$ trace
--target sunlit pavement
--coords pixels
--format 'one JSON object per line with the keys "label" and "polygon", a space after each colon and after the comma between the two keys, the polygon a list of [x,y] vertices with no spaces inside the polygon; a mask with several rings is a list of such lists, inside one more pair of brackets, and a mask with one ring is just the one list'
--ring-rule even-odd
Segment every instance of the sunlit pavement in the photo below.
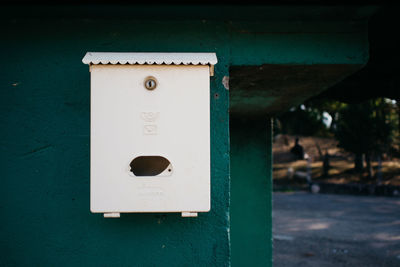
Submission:
{"label": "sunlit pavement", "polygon": [[274,266],[373,266],[400,266],[400,198],[350,196],[344,195],[313,194],[304,192],[297,192],[293,193],[274,193],[273,216],[274,258]]}

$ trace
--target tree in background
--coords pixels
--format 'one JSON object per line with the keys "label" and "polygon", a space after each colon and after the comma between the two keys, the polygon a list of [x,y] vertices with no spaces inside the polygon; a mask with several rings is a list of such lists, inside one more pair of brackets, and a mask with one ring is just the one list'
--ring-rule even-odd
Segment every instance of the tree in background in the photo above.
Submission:
{"label": "tree in background", "polygon": [[338,121],[339,117],[339,113],[347,104],[343,102],[338,101],[329,99],[318,99],[313,98],[315,99],[310,99],[305,102],[305,104],[308,108],[309,109],[319,113],[322,118],[323,116],[324,111],[325,112],[329,114],[331,116],[332,120],[330,125],[329,126],[329,130],[332,134],[334,132],[337,126]]}
{"label": "tree in background", "polygon": [[274,123],[275,135],[280,133],[285,134],[306,136],[319,135],[324,135],[327,133],[327,129],[323,122],[322,113],[318,109],[305,106],[306,105],[300,105],[295,107],[275,118]]}
{"label": "tree in background", "polygon": [[[399,103],[386,98],[379,98],[373,99],[356,104],[350,104],[328,99],[321,99],[315,98],[307,101],[303,104],[293,108],[287,112],[276,117],[274,121],[274,134],[280,133],[293,135],[335,137],[339,142],[339,147],[355,154],[354,167],[357,172],[362,173],[364,169],[364,158],[366,165],[369,177],[373,177],[371,162],[373,156],[377,157],[379,163],[382,153],[388,153],[399,156],[400,138],[399,133],[400,107]],[[329,127],[323,123],[323,119],[325,111],[332,117],[332,121]]]}
{"label": "tree in background", "polygon": [[[292,108],[288,111],[274,118],[274,134],[284,134],[297,135],[310,136],[333,137],[336,127],[339,115],[339,111],[347,104],[338,101],[327,99],[311,99],[298,106]],[[328,127],[324,122],[324,113],[331,115],[332,121]]]}
{"label": "tree in background", "polygon": [[368,176],[372,178],[371,158],[373,153],[380,156],[383,152],[388,152],[394,137],[394,132],[396,121],[395,116],[393,116],[396,107],[391,101],[383,98],[379,98],[356,104],[350,104],[343,107],[339,112],[339,116],[337,122],[337,127],[335,130],[335,136],[339,142],[339,146],[355,154],[355,170],[359,172],[363,171],[363,155],[365,155],[365,161],[367,166]]}

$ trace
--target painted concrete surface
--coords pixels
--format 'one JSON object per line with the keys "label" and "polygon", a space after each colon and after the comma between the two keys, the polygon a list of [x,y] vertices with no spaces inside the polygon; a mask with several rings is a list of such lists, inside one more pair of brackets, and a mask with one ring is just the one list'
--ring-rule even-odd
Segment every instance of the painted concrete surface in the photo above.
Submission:
{"label": "painted concrete surface", "polygon": [[[222,78],[228,75],[227,61],[228,49],[216,25],[208,28],[198,21],[189,25],[178,23],[167,25],[155,22],[141,23],[129,21],[51,20],[11,20],[1,23],[2,34],[0,44],[2,55],[0,78],[0,149],[1,165],[0,210],[2,217],[0,224],[0,266],[229,266],[229,146],[228,91],[223,87]],[[199,218],[181,218],[181,214],[122,214],[121,219],[104,219],[101,214],[91,214],[89,208],[89,125],[90,95],[89,68],[80,61],[87,51],[147,51],[217,51],[219,62],[215,67],[215,76],[211,78],[210,104],[211,108],[211,212],[199,214]],[[154,32],[159,33],[156,41]]]}
{"label": "painted concrete surface", "polygon": [[344,195],[313,194],[302,192],[295,193],[274,193],[273,202],[274,267],[306,266],[316,267],[321,266],[358,266],[369,267],[376,266],[389,267],[400,266],[400,198],[352,196]]}
{"label": "painted concrete surface", "polygon": [[231,243],[232,267],[249,266],[271,266],[272,251],[271,224],[271,209],[272,205],[271,198],[272,174],[272,163],[271,148],[272,144],[271,131],[271,120],[247,120],[231,119],[231,234]]}
{"label": "painted concrete surface", "polygon": [[[0,77],[0,158],[1,165],[0,212],[4,215],[0,223],[0,265],[73,266],[228,266],[231,262],[230,246],[240,241],[233,232],[230,239],[230,188],[229,91],[222,81],[229,76],[229,67],[233,65],[288,64],[365,64],[368,58],[368,49],[365,18],[359,19],[350,25],[345,21],[351,17],[345,15],[344,22],[328,22],[323,24],[312,21],[274,22],[256,23],[201,19],[184,21],[175,18],[168,21],[152,18],[133,20],[131,11],[120,17],[105,8],[103,13],[93,16],[91,7],[85,6],[75,13],[74,7],[65,8],[62,14],[48,12],[51,7],[45,7],[45,15],[33,7],[12,9],[2,8],[0,47],[2,57]],[[196,218],[181,218],[179,214],[138,214],[122,215],[121,219],[105,219],[100,215],[91,214],[89,210],[89,121],[90,99],[88,67],[80,62],[86,51],[153,52],[216,52],[219,61],[215,68],[215,76],[211,78],[211,211]],[[265,223],[259,239],[266,241],[262,254],[253,261],[269,263],[271,258],[270,237],[271,230],[269,200],[271,185],[268,181],[271,167],[267,165],[255,172],[256,180],[266,187],[254,189],[259,195],[244,192],[266,213],[259,219]],[[253,164],[262,164],[262,158],[268,159],[271,147],[263,139],[271,129],[263,128],[264,133],[245,149],[260,156]],[[256,216],[248,220],[259,220]]]}

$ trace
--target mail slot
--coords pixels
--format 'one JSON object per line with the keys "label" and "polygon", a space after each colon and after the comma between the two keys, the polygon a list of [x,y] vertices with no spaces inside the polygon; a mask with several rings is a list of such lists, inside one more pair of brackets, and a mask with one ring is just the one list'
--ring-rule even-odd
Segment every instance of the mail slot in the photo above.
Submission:
{"label": "mail slot", "polygon": [[121,213],[150,212],[179,212],[183,216],[196,217],[198,212],[206,212],[210,210],[210,78],[217,60],[215,53],[108,53],[88,52],[82,61],[90,67],[91,101],[90,168],[90,205],[92,213],[104,213],[104,217],[119,217]]}

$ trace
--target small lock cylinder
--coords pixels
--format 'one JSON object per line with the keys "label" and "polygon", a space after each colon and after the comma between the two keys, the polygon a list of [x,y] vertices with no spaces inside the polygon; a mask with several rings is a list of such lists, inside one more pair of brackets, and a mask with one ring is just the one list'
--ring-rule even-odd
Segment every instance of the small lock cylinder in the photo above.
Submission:
{"label": "small lock cylinder", "polygon": [[154,77],[150,76],[146,78],[144,82],[144,85],[147,90],[154,90],[157,86],[157,81]]}

